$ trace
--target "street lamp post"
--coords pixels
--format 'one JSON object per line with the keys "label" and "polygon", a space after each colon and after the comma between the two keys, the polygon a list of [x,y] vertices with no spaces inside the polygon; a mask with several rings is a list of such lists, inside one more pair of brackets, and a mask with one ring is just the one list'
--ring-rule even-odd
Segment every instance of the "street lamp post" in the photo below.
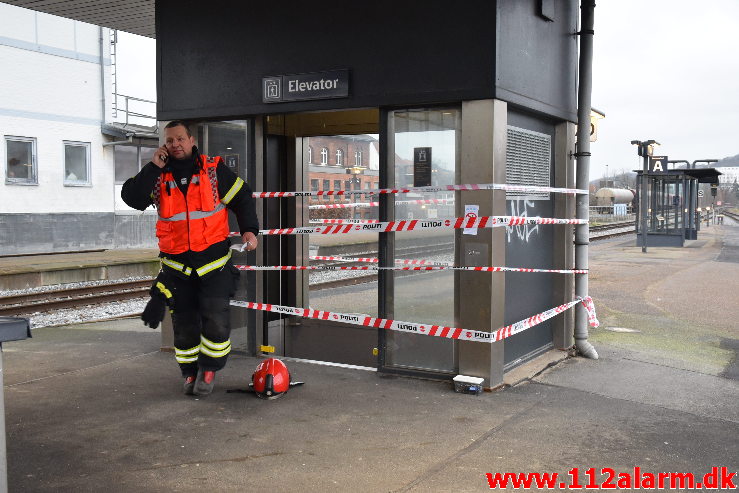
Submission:
{"label": "street lamp post", "polygon": [[648,165],[649,156],[652,155],[653,146],[660,144],[656,141],[651,139],[646,141],[632,140],[630,144],[638,146],[638,155],[643,158],[643,168],[640,207],[640,218],[642,234],[642,252],[647,253],[647,240],[648,230],[647,226],[648,214],[647,216],[648,201],[647,197],[648,183],[647,179],[649,174]]}

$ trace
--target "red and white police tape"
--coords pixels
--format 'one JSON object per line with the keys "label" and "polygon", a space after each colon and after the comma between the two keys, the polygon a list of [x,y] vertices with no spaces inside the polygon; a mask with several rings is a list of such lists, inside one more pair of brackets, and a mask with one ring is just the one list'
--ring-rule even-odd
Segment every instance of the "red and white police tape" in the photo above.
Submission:
{"label": "red and white police tape", "polygon": [[[360,202],[358,203],[343,203],[321,204],[310,205],[308,208],[312,210],[317,209],[332,209],[341,208],[364,207],[375,207],[379,206],[379,202]],[[450,205],[455,203],[455,199],[419,199],[417,200],[397,200],[393,203],[396,205]]]}
{"label": "red and white police tape", "polygon": [[277,270],[288,271],[311,270],[336,270],[369,271],[389,270],[400,271],[425,271],[448,270],[466,271],[489,272],[508,272],[541,273],[582,274],[588,273],[588,270],[523,268],[509,267],[463,266],[437,265],[411,266],[393,266],[383,267],[374,265],[368,266],[338,266],[334,265],[300,266],[281,265],[265,266],[235,265],[236,268],[243,271],[272,271]]}
{"label": "red and white police tape", "polygon": [[[332,256],[309,256],[309,260],[335,261],[354,262],[379,263],[379,259],[370,257],[366,258],[356,258]],[[396,259],[395,264],[416,265],[431,265],[454,266],[453,262],[434,261],[418,259]]]}
{"label": "red and white police tape", "polygon": [[337,195],[370,194],[374,193],[383,194],[391,194],[419,192],[459,191],[482,190],[498,190],[528,192],[546,192],[576,194],[589,194],[588,190],[567,188],[498,184],[493,183],[491,184],[467,184],[400,188],[392,189],[388,188],[384,189],[342,190],[312,191],[274,192],[254,192],[252,197],[257,198],[291,197],[306,196],[326,196]]}
{"label": "red and white police tape", "polygon": [[365,231],[385,232],[396,231],[408,231],[426,229],[490,228],[495,227],[541,224],[563,224],[568,225],[587,224],[587,220],[515,216],[483,216],[468,218],[464,217],[433,219],[392,221],[367,224],[345,224],[322,226],[315,226],[262,230],[258,233],[265,235],[321,234],[341,234]]}
{"label": "red and white police tape", "polygon": [[314,224],[369,224],[378,223],[381,221],[374,219],[368,219],[364,220],[360,219],[314,219],[309,221],[309,223]]}
{"label": "red and white police tape", "polygon": [[588,314],[589,323],[593,327],[599,326],[591,297],[586,297],[555,307],[533,316],[491,332],[401,321],[389,319],[376,318],[362,314],[348,314],[279,305],[237,301],[232,301],[230,305],[288,315],[341,322],[351,324],[417,334],[461,340],[491,343],[501,340],[535,326],[582,302]]}

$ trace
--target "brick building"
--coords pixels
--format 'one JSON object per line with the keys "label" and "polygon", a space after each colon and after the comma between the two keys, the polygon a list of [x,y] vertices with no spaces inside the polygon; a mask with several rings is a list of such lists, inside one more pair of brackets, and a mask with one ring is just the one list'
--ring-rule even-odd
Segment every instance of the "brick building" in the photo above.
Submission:
{"label": "brick building", "polygon": [[[379,188],[379,176],[378,141],[376,136],[368,135],[310,136],[304,151],[304,165],[308,166],[310,189],[314,191],[327,191],[373,189]],[[310,219],[339,218],[371,219],[377,217],[377,208],[372,206],[356,206],[356,207],[336,209],[315,209],[311,211]],[[370,194],[342,196],[324,196],[311,198],[308,206],[333,203],[372,203]]]}

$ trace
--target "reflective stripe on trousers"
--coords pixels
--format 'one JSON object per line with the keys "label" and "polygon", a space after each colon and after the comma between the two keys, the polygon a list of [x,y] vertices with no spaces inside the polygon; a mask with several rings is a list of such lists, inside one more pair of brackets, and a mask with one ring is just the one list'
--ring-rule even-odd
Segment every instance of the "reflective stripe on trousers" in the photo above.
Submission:
{"label": "reflective stripe on trousers", "polygon": [[201,335],[201,340],[200,351],[204,354],[213,358],[218,358],[223,357],[229,354],[231,349],[231,343],[229,339],[221,343],[216,343],[209,340]]}
{"label": "reflective stripe on trousers", "polygon": [[192,363],[197,361],[200,350],[200,346],[196,346],[189,349],[180,349],[175,346],[175,353],[176,359],[178,363]]}
{"label": "reflective stripe on trousers", "polygon": [[[195,270],[196,274],[200,277],[214,270],[221,268],[226,265],[232,254],[231,249],[225,256],[224,256],[202,266]],[[192,268],[166,257],[161,257],[160,262],[170,268],[183,273],[188,277],[193,272]]]}

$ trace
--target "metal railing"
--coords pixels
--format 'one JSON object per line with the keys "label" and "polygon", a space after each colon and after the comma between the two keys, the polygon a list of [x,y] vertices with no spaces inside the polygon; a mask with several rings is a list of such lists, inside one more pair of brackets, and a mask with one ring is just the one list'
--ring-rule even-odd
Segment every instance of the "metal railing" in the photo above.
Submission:
{"label": "metal railing", "polygon": [[590,221],[599,223],[618,222],[634,220],[635,216],[633,209],[630,205],[626,208],[626,213],[616,214],[613,206],[589,206],[589,213]]}
{"label": "metal railing", "polygon": [[[156,101],[149,100],[121,94],[114,93],[113,95],[115,99],[117,111],[125,113],[125,123],[127,124],[131,123],[129,118],[140,118],[148,120],[154,120],[152,125],[156,125],[157,120],[155,115],[156,111]],[[153,110],[154,115],[142,113],[138,111],[134,111],[130,109],[130,101],[154,105]],[[119,97],[124,99],[124,104],[122,109],[117,103]]]}

